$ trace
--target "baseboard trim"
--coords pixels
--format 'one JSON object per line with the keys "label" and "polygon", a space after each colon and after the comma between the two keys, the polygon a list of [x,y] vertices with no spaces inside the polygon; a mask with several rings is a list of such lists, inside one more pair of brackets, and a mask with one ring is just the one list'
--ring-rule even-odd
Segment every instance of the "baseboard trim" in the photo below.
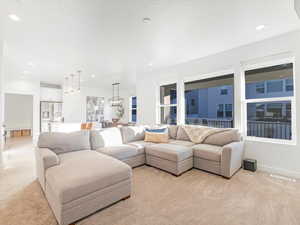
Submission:
{"label": "baseboard trim", "polygon": [[269,173],[274,174],[276,174],[292,178],[295,178],[300,179],[300,172],[299,172],[288,170],[281,168],[277,168],[264,165],[258,165],[258,170]]}

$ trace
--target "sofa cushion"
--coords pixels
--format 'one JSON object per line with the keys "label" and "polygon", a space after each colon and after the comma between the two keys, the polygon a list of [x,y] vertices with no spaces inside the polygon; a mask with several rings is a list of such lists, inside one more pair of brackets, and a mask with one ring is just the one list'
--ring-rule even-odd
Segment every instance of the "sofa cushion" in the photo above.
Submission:
{"label": "sofa cushion", "polygon": [[177,140],[190,141],[190,139],[186,132],[182,126],[178,126],[177,134],[176,138]]}
{"label": "sofa cushion", "polygon": [[237,142],[241,140],[241,136],[238,129],[230,129],[230,130],[214,134],[211,135],[206,138],[203,142],[203,144],[208,144],[222,146],[226,145],[233,142]]}
{"label": "sofa cushion", "polygon": [[85,151],[80,151],[67,153],[59,155],[60,161],[60,165],[49,168],[46,172],[46,179],[47,183],[57,200],[63,204],[85,196],[89,194],[131,178],[131,168],[126,164],[114,158],[89,150]]}
{"label": "sofa cushion", "polygon": [[119,128],[108,128],[98,131],[91,131],[91,148],[94,150],[99,149],[97,148],[112,146],[117,145],[121,145],[123,144],[121,132]]}
{"label": "sofa cushion", "polygon": [[192,147],[193,151],[194,157],[197,157],[208,160],[220,162],[221,159],[222,147],[217,146],[213,145],[203,144],[199,144]]}
{"label": "sofa cushion", "polygon": [[124,144],[135,141],[144,140],[145,136],[145,130],[146,126],[129,126],[125,127],[122,127],[121,129],[123,141]]}
{"label": "sofa cushion", "polygon": [[145,148],[145,147],[150,145],[157,144],[152,142],[139,141],[135,141],[133,142],[128,143],[128,145],[131,145],[137,148]]}
{"label": "sofa cushion", "polygon": [[37,144],[39,148],[47,148],[51,150],[57,154],[68,153],[66,152],[85,150],[89,150],[91,149],[90,142],[90,136],[89,131],[78,131],[69,133],[55,132],[51,132],[41,133],[38,140],[38,144]]}
{"label": "sofa cushion", "polygon": [[113,157],[117,159],[122,160],[135,156],[139,155],[144,153],[144,148],[138,148],[134,146],[130,145],[127,145],[123,144],[125,145],[120,145],[105,147],[100,148],[96,150],[96,151]]}
{"label": "sofa cushion", "polygon": [[180,145],[190,147],[194,145],[195,145],[195,144],[189,141],[185,141],[173,139],[170,139],[169,142],[171,144]]}
{"label": "sofa cushion", "polygon": [[169,125],[168,128],[169,138],[174,139],[176,139],[177,135],[178,127],[177,125]]}
{"label": "sofa cushion", "polygon": [[166,133],[167,129],[168,128],[155,128],[149,129],[151,128],[146,128],[145,131],[147,132],[162,133]]}
{"label": "sofa cushion", "polygon": [[158,144],[154,145],[146,146],[146,154],[152,155],[158,157],[172,161],[174,161],[176,162],[184,160],[193,156],[193,152],[192,148],[180,145],[170,144]]}
{"label": "sofa cushion", "polygon": [[167,132],[150,132],[146,131],[145,134],[145,140],[144,140],[145,142],[162,143],[168,143],[169,139],[169,136]]}

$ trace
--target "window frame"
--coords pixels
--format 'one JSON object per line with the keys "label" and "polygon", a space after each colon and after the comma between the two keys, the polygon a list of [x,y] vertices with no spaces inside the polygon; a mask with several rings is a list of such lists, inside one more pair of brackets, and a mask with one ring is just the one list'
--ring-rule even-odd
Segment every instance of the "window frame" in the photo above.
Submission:
{"label": "window frame", "polygon": [[136,114],[137,112],[137,105],[136,103],[136,108],[133,108],[132,105],[132,99],[135,97],[137,102],[137,96],[131,96],[129,98],[129,122],[132,123],[136,124],[137,122],[137,113],[136,116],[136,121],[132,121],[132,111],[135,110],[136,110]]}
{"label": "window frame", "polygon": [[[180,124],[179,119],[180,121],[179,108],[179,103],[180,99],[179,90],[179,84],[178,80],[166,80],[168,81],[164,81],[157,84],[156,105],[156,124],[159,125],[169,125],[161,123],[161,108],[174,107],[176,107],[176,124],[178,125]],[[171,85],[174,84],[176,85],[176,104],[161,104],[160,94],[160,90],[161,86]]]}
{"label": "window frame", "polygon": [[[259,63],[251,64],[242,66],[242,77],[241,84],[243,88],[243,93],[241,93],[242,112],[242,122],[243,124],[242,128],[244,135],[245,139],[249,141],[264,142],[279,144],[283,144],[296,145],[297,143],[296,114],[297,109],[296,108],[296,92],[295,88],[296,82],[295,83],[296,78],[295,74],[296,68],[295,57],[291,57],[289,58],[283,58],[278,60],[266,61]],[[291,140],[271,138],[258,137],[252,136],[248,136],[247,131],[247,121],[248,123],[247,114],[247,103],[259,103],[276,102],[280,101],[291,101],[291,125],[292,135]],[[293,84],[294,90],[293,96],[283,97],[258,98],[254,99],[246,99],[245,91],[246,89],[246,77],[245,73],[249,70],[257,69],[274,66],[284,64],[293,63]],[[285,81],[283,84],[283,91],[285,91]]]}
{"label": "window frame", "polygon": [[[232,66],[232,68],[208,73],[204,73],[200,75],[189,76],[182,79],[181,81],[181,85],[180,98],[183,98],[179,101],[181,101],[180,110],[182,116],[181,119],[181,124],[186,124],[186,119],[185,96],[185,83],[189,82],[198,81],[209,79],[216,78],[232,74],[233,76],[233,91],[232,112],[232,119],[233,127],[231,128],[236,128],[237,124],[238,118],[236,115],[235,110],[237,106],[236,98],[237,94],[237,90],[235,86],[236,84],[236,76],[237,72]],[[225,115],[225,110],[224,113]],[[222,117],[225,118],[227,117]]]}

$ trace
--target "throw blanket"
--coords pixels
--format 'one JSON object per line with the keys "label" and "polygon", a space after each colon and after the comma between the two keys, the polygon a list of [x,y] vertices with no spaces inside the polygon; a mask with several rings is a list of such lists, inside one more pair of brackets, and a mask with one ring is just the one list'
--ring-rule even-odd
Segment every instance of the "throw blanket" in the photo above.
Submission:
{"label": "throw blanket", "polygon": [[229,130],[231,129],[225,128],[214,128],[202,126],[183,126],[183,128],[192,142],[196,144],[200,144],[209,136],[217,133],[224,132]]}

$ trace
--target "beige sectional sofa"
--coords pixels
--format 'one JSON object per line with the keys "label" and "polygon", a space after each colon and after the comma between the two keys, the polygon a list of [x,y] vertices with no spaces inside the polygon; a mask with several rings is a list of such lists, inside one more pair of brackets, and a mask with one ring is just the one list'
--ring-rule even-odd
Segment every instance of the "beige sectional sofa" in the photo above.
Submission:
{"label": "beige sectional sofa", "polygon": [[222,132],[208,136],[201,144],[193,144],[182,126],[168,126],[169,143],[150,143],[144,141],[146,126],[135,126],[133,127],[110,128],[99,131],[82,131],[69,134],[59,133],[44,133],[40,135],[36,153],[37,173],[40,184],[59,223],[63,225],[71,223],[111,204],[131,196],[131,168],[146,164],[166,171],[178,176],[192,168],[196,168],[217,174],[229,178],[241,167],[244,149],[244,144],[237,129],[228,129]]}

